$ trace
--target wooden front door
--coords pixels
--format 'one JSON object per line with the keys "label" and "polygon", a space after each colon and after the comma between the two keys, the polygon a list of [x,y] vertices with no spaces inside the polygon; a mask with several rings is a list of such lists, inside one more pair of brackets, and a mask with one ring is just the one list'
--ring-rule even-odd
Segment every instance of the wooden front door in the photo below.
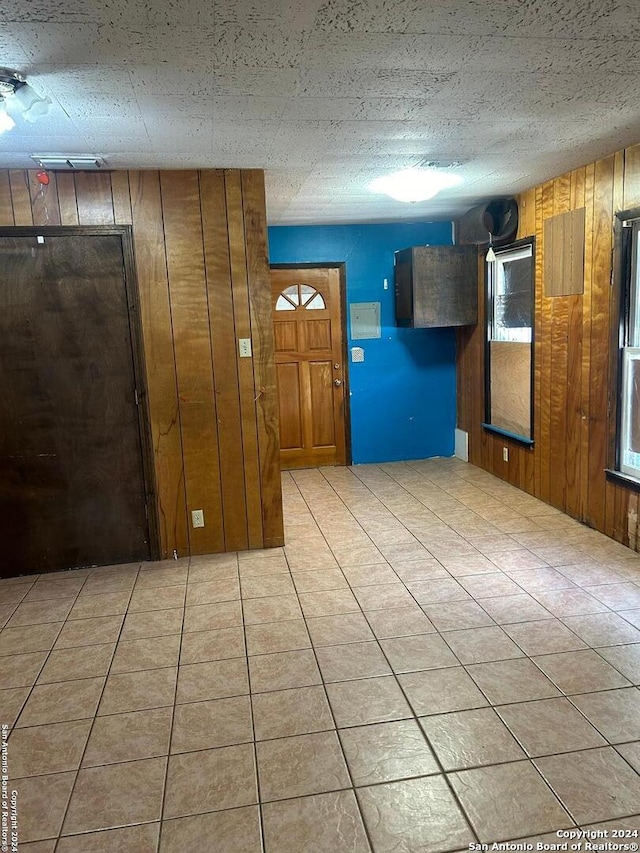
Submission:
{"label": "wooden front door", "polygon": [[272,268],[271,273],[275,350],[280,417],[281,465],[283,469],[346,464],[345,403],[343,325],[339,268],[314,268],[282,269]]}
{"label": "wooden front door", "polygon": [[131,323],[124,269],[123,240],[121,234],[54,236],[0,236],[0,466],[0,576],[7,576],[83,566],[137,561],[150,558],[149,529],[145,507],[145,484],[138,413]]}

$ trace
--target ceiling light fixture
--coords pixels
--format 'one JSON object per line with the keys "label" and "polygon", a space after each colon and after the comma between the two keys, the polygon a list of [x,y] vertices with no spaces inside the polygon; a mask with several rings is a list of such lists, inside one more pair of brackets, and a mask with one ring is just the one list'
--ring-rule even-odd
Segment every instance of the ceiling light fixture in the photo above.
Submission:
{"label": "ceiling light fixture", "polygon": [[4,99],[15,94],[18,89],[26,85],[26,78],[18,72],[4,67],[0,67],[0,97]]}
{"label": "ceiling light fixture", "polygon": [[3,101],[0,100],[0,135],[6,131],[10,130],[15,126],[15,122],[6,110],[6,106]]}
{"label": "ceiling light fixture", "polygon": [[371,191],[388,195],[396,200],[404,202],[420,202],[433,198],[436,194],[444,189],[455,186],[461,182],[460,176],[431,168],[413,168],[400,171],[374,180],[368,187]]}
{"label": "ceiling light fixture", "polygon": [[24,119],[31,122],[36,121],[48,112],[52,102],[49,97],[41,97],[28,84],[25,77],[21,73],[8,68],[0,67],[0,133],[12,129],[16,123],[7,111],[7,105],[15,102],[19,115]]}

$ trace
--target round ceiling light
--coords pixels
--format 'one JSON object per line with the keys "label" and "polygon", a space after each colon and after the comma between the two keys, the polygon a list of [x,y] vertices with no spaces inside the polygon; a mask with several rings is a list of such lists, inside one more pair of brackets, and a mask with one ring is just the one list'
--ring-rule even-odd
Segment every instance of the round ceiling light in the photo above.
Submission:
{"label": "round ceiling light", "polygon": [[400,171],[377,179],[370,183],[369,188],[372,192],[383,193],[398,201],[407,202],[417,202],[429,200],[442,190],[456,185],[461,182],[460,176],[438,169],[429,169],[413,168]]}
{"label": "round ceiling light", "polygon": [[0,134],[16,126],[13,118],[6,109],[9,105],[11,112],[30,122],[36,121],[47,114],[52,104],[51,100],[48,96],[42,97],[35,92],[27,83],[26,79],[20,72],[0,66]]}
{"label": "round ceiling light", "polygon": [[18,72],[8,68],[0,67],[0,98],[2,100],[15,94],[17,90],[26,84],[26,80],[24,76]]}

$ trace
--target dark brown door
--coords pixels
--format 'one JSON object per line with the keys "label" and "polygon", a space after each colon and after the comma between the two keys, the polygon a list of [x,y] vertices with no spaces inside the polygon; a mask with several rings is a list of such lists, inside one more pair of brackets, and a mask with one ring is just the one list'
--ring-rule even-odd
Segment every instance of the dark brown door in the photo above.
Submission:
{"label": "dark brown door", "polygon": [[281,465],[283,469],[346,464],[345,401],[343,354],[343,329],[339,270],[335,268],[319,268],[281,269],[273,268],[271,272],[275,350],[280,418]]}
{"label": "dark brown door", "polygon": [[76,236],[34,236],[0,237],[0,572],[2,576],[148,559],[150,555],[141,441],[136,398],[132,337],[125,280],[122,241],[120,235]]}

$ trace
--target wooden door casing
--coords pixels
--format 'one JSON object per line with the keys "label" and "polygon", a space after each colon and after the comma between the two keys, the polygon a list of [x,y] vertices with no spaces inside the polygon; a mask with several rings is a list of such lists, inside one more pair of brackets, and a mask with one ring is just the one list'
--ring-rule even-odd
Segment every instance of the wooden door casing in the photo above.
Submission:
{"label": "wooden door casing", "polygon": [[280,414],[280,455],[282,469],[347,464],[347,449],[345,404],[345,378],[343,313],[340,269],[336,267],[298,268],[272,268],[271,275],[276,368]]}
{"label": "wooden door casing", "polygon": [[35,233],[0,237],[0,379],[4,397],[0,415],[0,529],[5,557],[0,568],[1,576],[148,559],[155,550],[150,541],[144,449],[145,441],[139,421],[139,370],[136,366],[136,334],[132,322],[122,233],[64,234],[61,229],[44,229],[43,243]]}

